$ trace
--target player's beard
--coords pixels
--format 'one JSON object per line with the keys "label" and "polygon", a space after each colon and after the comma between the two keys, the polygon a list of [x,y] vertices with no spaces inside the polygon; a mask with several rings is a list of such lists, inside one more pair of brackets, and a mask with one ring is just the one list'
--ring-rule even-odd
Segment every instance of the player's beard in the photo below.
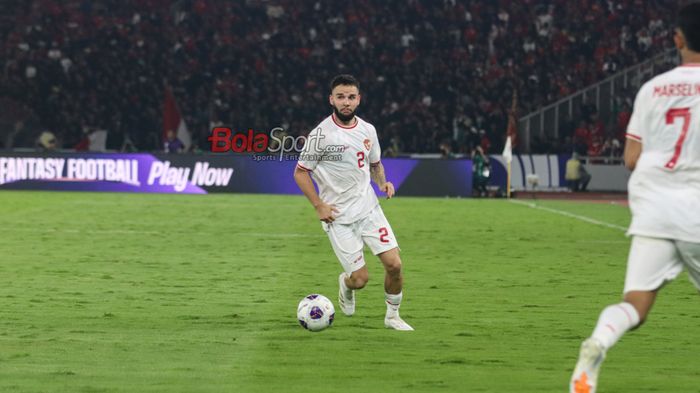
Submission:
{"label": "player's beard", "polygon": [[348,114],[343,114],[343,113],[339,111],[337,107],[333,106],[335,116],[343,123],[347,123],[352,120],[355,115],[355,111],[352,111]]}

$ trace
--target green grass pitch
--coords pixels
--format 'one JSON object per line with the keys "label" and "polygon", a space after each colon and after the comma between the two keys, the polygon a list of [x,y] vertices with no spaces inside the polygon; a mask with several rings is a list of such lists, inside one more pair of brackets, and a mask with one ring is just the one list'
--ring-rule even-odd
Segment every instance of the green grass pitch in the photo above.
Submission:
{"label": "green grass pitch", "polygon": [[[0,392],[497,392],[565,392],[581,340],[590,334],[601,308],[620,299],[629,241],[620,230],[501,200],[397,198],[381,202],[402,247],[405,281],[402,315],[417,331],[394,332],[383,328],[383,273],[380,263],[367,252],[371,283],[358,294],[357,315],[348,318],[337,311],[334,327],[318,333],[305,332],[295,320],[296,305],[304,295],[318,292],[336,301],[339,266],[311,207],[303,197],[247,195],[186,196],[80,193],[1,192],[0,201]],[[662,292],[646,326],[626,336],[610,353],[601,373],[599,393],[640,392],[699,392],[700,310],[697,294],[684,274]],[[623,227],[630,221],[626,206],[541,201],[537,204]]]}

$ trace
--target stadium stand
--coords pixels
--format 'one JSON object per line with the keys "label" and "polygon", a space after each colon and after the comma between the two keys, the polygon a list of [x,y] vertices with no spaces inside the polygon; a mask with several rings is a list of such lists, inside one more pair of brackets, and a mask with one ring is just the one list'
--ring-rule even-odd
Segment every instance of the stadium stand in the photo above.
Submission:
{"label": "stadium stand", "polygon": [[[387,154],[394,155],[404,152],[438,152],[447,143],[453,153],[469,153],[477,144],[494,153],[502,149],[513,89],[517,90],[517,114],[525,114],[663,50],[670,45],[670,19],[675,3],[668,1],[597,1],[593,0],[507,1],[465,4],[460,1],[302,1],[221,1],[107,0],[97,1],[9,0],[0,23],[0,57],[4,60],[0,91],[4,114],[0,118],[6,147],[32,146],[40,131],[51,130],[65,149],[80,145],[86,133],[96,129],[108,130],[107,148],[119,150],[131,143],[136,150],[154,150],[162,148],[162,110],[165,85],[171,87],[194,138],[194,149],[206,150],[208,134],[213,124],[223,124],[238,130],[266,131],[279,125],[293,134],[304,134],[329,112],[326,83],[337,73],[354,73],[363,84],[364,100],[359,114],[375,124]],[[588,108],[580,115],[585,133],[573,118],[569,135],[580,135],[587,153],[619,148],[614,142],[630,108],[620,112],[613,124],[602,124],[594,118],[595,108]],[[575,148],[559,141],[534,143],[535,153]]]}

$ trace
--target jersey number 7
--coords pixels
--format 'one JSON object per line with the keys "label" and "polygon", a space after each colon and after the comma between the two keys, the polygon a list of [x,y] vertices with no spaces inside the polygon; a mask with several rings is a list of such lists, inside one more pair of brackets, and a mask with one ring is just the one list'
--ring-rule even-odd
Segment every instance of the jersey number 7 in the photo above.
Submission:
{"label": "jersey number 7", "polygon": [[691,120],[691,115],[690,108],[670,108],[666,114],[666,124],[670,125],[674,123],[676,118],[681,117],[683,120],[682,130],[678,139],[675,144],[674,153],[671,159],[665,164],[665,168],[672,170],[675,168],[688,132]]}

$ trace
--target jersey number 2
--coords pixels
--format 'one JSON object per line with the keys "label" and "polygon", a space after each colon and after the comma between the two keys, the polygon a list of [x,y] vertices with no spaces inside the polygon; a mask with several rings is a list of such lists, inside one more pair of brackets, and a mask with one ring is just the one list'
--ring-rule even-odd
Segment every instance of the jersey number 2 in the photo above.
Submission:
{"label": "jersey number 2", "polygon": [[388,243],[390,242],[388,238],[388,229],[385,227],[381,227],[379,230],[380,238],[380,242],[384,243]]}
{"label": "jersey number 2", "polygon": [[665,168],[673,170],[676,165],[689,129],[691,118],[690,108],[670,108],[666,114],[666,124],[670,125],[674,123],[676,118],[682,118],[683,122],[682,129],[679,137],[675,144],[674,153],[671,159],[665,164]]}
{"label": "jersey number 2", "polygon": [[359,168],[363,168],[365,166],[364,159],[365,161],[365,156],[364,152],[360,151],[357,152],[358,162],[358,166]]}

